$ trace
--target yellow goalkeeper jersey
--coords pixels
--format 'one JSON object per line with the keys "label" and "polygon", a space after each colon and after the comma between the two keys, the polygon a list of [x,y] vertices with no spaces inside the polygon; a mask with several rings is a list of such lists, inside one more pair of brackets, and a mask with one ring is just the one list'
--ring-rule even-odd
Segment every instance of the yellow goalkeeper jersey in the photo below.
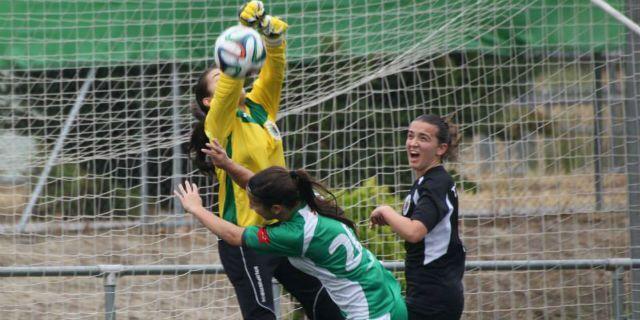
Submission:
{"label": "yellow goalkeeper jersey", "polygon": [[[274,165],[285,166],[283,147],[281,136],[275,123],[280,104],[281,91],[286,68],[285,53],[286,45],[284,41],[279,47],[267,47],[267,58],[251,90],[245,97],[246,111],[239,108],[238,103],[244,82],[243,78],[238,80],[221,73],[205,122],[205,132],[210,140],[216,138],[226,150],[229,157],[236,162],[254,172],[258,172]],[[249,201],[246,191],[233,182],[224,170],[216,169],[216,173],[219,183],[219,215],[226,220],[243,227],[253,225],[264,225],[268,223],[249,207]]]}

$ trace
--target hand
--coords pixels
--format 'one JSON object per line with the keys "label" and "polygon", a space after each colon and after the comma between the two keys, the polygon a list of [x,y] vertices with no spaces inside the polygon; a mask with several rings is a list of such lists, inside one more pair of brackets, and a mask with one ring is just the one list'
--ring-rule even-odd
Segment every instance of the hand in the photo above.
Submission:
{"label": "hand", "polygon": [[258,22],[262,20],[265,12],[263,2],[261,1],[251,1],[246,3],[240,8],[239,19],[241,23],[246,26],[253,27],[258,27]]}
{"label": "hand", "polygon": [[384,215],[384,211],[385,211],[392,208],[388,206],[380,206],[378,207],[372,211],[370,218],[370,228],[377,225],[377,226],[381,226],[388,225],[388,224],[385,219]]}
{"label": "hand", "polygon": [[213,165],[224,170],[224,169],[228,168],[232,161],[228,156],[224,148],[222,147],[217,139],[214,139],[212,143],[206,143],[207,149],[204,148],[200,150],[210,157],[212,161]]}
{"label": "hand", "polygon": [[202,208],[202,200],[198,192],[198,188],[196,184],[185,180],[184,186],[180,183],[175,191],[174,189],[174,193],[178,198],[180,200],[183,207],[187,212],[193,213]]}
{"label": "hand", "polygon": [[283,34],[285,33],[288,28],[288,24],[279,18],[268,15],[265,15],[260,21],[259,31],[266,37],[269,38],[266,40],[273,39],[280,39]]}
{"label": "hand", "polygon": [[281,19],[267,14],[266,16],[263,1],[249,1],[240,8],[239,19],[242,25],[256,28],[261,34],[265,36],[265,41],[268,46],[275,47],[280,46],[283,40],[283,36],[288,28],[288,24]]}

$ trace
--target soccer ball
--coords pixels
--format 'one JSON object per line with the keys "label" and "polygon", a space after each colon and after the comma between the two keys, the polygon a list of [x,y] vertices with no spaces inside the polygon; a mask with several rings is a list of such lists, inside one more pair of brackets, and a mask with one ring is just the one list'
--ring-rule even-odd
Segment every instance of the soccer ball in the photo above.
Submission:
{"label": "soccer ball", "polygon": [[239,25],[227,29],[218,37],[215,43],[215,62],[222,72],[232,77],[239,78],[243,78],[248,74],[259,71],[263,64],[266,58],[266,51],[260,35],[257,31],[249,27]]}

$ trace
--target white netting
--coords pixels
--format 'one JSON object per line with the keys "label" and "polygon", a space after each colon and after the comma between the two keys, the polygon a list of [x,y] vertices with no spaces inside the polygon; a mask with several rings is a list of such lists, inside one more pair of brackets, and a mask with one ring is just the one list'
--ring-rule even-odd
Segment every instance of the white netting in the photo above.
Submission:
{"label": "white netting", "polygon": [[[283,1],[266,2],[268,11],[289,21],[288,69],[279,122],[289,166],[306,169],[335,189],[349,216],[365,226],[368,213],[376,204],[389,203],[398,207],[412,181],[404,150],[404,132],[410,120],[427,111],[453,117],[462,135],[459,160],[448,164],[459,183],[462,238],[467,247],[467,260],[607,259],[629,257],[624,119],[626,61],[624,28],[586,1],[463,0],[451,1]],[[191,127],[192,84],[213,59],[211,50],[218,33],[235,22],[240,1],[116,1],[8,0],[0,6],[0,153],[0,264],[4,267],[32,266],[159,265],[219,264],[216,238],[183,213],[171,197],[172,186],[188,177],[207,189],[206,202],[215,210],[214,182],[198,174],[189,163],[186,146]],[[610,317],[614,299],[608,270],[470,271],[465,276],[465,318],[534,318],[597,319]],[[239,319],[240,315],[232,288],[225,275],[186,274],[166,276],[124,276],[117,281],[116,307],[119,318]],[[104,317],[103,279],[82,277],[8,277],[0,282],[0,313],[3,319],[59,319]],[[402,260],[403,244],[388,231],[362,228],[360,236],[382,260]],[[282,311],[291,317],[296,304],[284,297]],[[622,0],[610,3],[622,11]]]}

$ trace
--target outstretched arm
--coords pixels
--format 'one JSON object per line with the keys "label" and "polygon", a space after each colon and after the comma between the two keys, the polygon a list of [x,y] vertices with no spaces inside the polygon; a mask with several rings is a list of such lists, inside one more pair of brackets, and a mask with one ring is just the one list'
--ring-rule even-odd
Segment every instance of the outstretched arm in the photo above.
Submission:
{"label": "outstretched arm", "polygon": [[212,159],[212,163],[217,167],[225,171],[231,177],[234,182],[242,188],[245,188],[249,180],[254,174],[253,172],[235,162],[228,157],[226,151],[222,147],[217,139],[215,139],[210,143],[205,144],[209,149],[201,149],[202,152],[206,154]]}
{"label": "outstretched arm", "polygon": [[282,86],[284,81],[286,65],[286,59],[285,55],[286,43],[284,40],[284,35],[288,27],[287,23],[280,19],[269,15],[265,15],[264,4],[260,1],[250,1],[244,5],[240,11],[239,19],[242,24],[257,28],[262,34],[266,46],[267,56],[265,64],[262,68],[257,80],[254,82],[252,91],[247,96],[248,98],[264,107],[271,117],[276,121],[276,115],[279,109]]}
{"label": "outstretched arm", "polygon": [[185,181],[184,184],[180,184],[174,192],[175,196],[180,200],[183,207],[197,218],[205,227],[231,245],[236,246],[242,246],[242,236],[245,229],[234,224],[224,220],[206,209],[202,205],[202,200],[198,192],[198,188],[196,184]]}
{"label": "outstretched arm", "polygon": [[276,115],[280,108],[281,93],[285,75],[286,62],[285,54],[286,44],[283,40],[280,45],[274,46],[266,45],[267,54],[267,58],[265,63],[261,70],[257,79],[253,84],[252,89],[247,95],[248,98],[257,103],[262,105],[270,115],[275,119]]}

